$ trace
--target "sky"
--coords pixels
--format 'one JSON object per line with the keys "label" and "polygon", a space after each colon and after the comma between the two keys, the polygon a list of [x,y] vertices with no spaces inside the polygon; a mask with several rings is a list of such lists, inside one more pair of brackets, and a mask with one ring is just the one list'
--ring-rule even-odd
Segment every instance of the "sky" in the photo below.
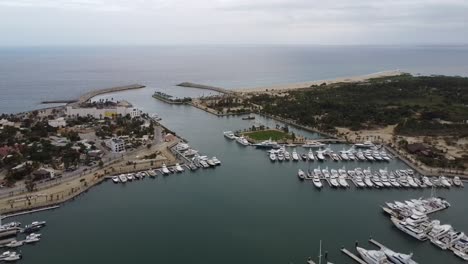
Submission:
{"label": "sky", "polygon": [[159,45],[238,44],[285,44],[350,45],[468,44],[468,0],[282,0],[0,0],[0,46],[82,45]]}

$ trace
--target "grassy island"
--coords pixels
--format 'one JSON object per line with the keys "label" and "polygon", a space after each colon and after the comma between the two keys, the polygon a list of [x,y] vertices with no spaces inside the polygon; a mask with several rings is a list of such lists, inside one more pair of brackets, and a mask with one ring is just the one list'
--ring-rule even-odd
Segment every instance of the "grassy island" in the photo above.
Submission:
{"label": "grassy island", "polygon": [[280,130],[269,129],[267,130],[261,130],[243,133],[244,136],[248,136],[249,138],[257,141],[261,141],[270,139],[276,141],[285,141],[291,139],[293,139],[293,135]]}

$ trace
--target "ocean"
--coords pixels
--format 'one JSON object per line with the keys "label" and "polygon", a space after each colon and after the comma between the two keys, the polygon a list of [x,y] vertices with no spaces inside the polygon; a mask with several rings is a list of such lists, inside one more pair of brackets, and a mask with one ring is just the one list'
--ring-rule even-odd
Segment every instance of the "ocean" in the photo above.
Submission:
{"label": "ocean", "polygon": [[78,97],[83,92],[98,88],[104,88],[135,83],[146,85],[147,94],[159,90],[178,96],[193,96],[208,95],[210,91],[188,90],[175,87],[177,83],[188,81],[228,88],[252,87],[326,79],[367,74],[387,70],[400,70],[416,74],[468,75],[468,46],[282,46],[156,46],[152,47],[142,46],[140,47],[42,47],[0,48],[0,113],[11,113],[46,107],[39,103],[44,100],[71,99]]}

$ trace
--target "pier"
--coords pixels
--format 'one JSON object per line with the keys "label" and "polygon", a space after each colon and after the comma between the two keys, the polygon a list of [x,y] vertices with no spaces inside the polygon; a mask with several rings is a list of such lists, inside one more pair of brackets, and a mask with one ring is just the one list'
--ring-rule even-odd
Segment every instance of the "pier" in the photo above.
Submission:
{"label": "pier", "polygon": [[365,262],[361,259],[355,255],[351,252],[346,249],[347,248],[342,248],[341,251],[346,255],[355,261],[360,264],[368,264]]}
{"label": "pier", "polygon": [[1,217],[2,220],[11,217],[13,217],[27,214],[39,212],[56,209],[60,207],[59,205],[53,205],[55,206],[50,206],[36,209],[32,210],[24,211],[7,215]]}
{"label": "pier", "polygon": [[184,83],[177,84],[177,86],[182,87],[193,88],[210,90],[225,94],[235,94],[236,92],[234,91],[218,87],[207,85],[199,84],[188,82],[182,82]]}

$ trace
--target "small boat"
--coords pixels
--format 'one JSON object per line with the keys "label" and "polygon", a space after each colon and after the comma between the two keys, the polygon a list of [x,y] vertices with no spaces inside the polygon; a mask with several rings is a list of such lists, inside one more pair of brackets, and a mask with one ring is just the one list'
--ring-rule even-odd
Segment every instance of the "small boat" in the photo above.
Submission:
{"label": "small boat", "polygon": [[304,153],[300,155],[302,160],[305,161],[307,161],[308,157],[307,154]]}
{"label": "small boat", "polygon": [[254,146],[257,148],[262,149],[276,149],[280,148],[280,144],[279,146],[278,143],[270,139],[253,145]]}
{"label": "small boat", "polygon": [[133,181],[134,179],[134,175],[130,173],[126,175],[128,181]]}
{"label": "small boat", "polygon": [[295,161],[299,161],[299,156],[295,149],[294,149],[292,153],[292,160]]}
{"label": "small boat", "polygon": [[112,176],[112,181],[115,183],[119,183],[120,181],[118,176]]}
{"label": "small boat", "polygon": [[212,167],[216,166],[215,162],[211,159],[207,159],[206,161],[208,164],[209,165]]}
{"label": "small boat", "polygon": [[303,172],[300,168],[298,171],[298,174],[297,174],[300,180],[304,180],[305,179],[305,175],[304,170]]}
{"label": "small boat", "polygon": [[345,188],[349,187],[349,184],[347,182],[345,177],[340,175],[338,178],[338,181],[341,186],[341,187],[345,187]]}
{"label": "small boat", "polygon": [[22,258],[21,254],[19,254],[15,252],[11,252],[7,257],[3,258],[4,261],[9,262],[13,262],[18,260]]}
{"label": "small boat", "polygon": [[289,161],[291,158],[290,153],[286,151],[284,153],[284,157],[286,161]]}
{"label": "small boat", "polygon": [[175,173],[176,171],[174,167],[168,167],[168,169],[170,172],[171,173]]}
{"label": "small boat", "polygon": [[163,174],[166,175],[170,174],[170,172],[166,165],[164,164],[163,164],[161,169]]}
{"label": "small boat", "polygon": [[315,157],[312,151],[313,150],[309,150],[308,154],[307,155],[308,159],[312,161],[316,160],[315,159]]}
{"label": "small boat", "polygon": [[370,141],[366,141],[362,143],[358,143],[354,144],[354,147],[359,148],[371,148],[376,146]]}
{"label": "small boat", "polygon": [[229,139],[233,140],[237,138],[233,132],[231,131],[227,131],[223,132],[224,136]]}
{"label": "small boat", "polygon": [[178,163],[176,163],[175,166],[176,171],[179,173],[184,171],[184,170],[180,164]]}
{"label": "small boat", "polygon": [[30,224],[25,226],[24,230],[22,231],[25,233],[31,233],[36,231],[40,229],[46,225],[46,222],[44,221],[35,221]]}
{"label": "small boat", "polygon": [[221,165],[221,161],[214,156],[213,158],[212,156],[212,160],[215,164],[217,166]]}
{"label": "small boat", "polygon": [[306,143],[301,146],[304,148],[318,148],[325,147],[325,144],[315,141],[307,141]]}
{"label": "small boat", "polygon": [[386,256],[382,251],[378,250],[368,250],[358,247],[356,247],[356,249],[364,261],[369,264],[389,264],[389,263]]}
{"label": "small boat", "polygon": [[278,152],[277,156],[277,160],[279,161],[283,161],[284,160],[284,156],[283,152]]}
{"label": "small boat", "polygon": [[453,183],[454,185],[458,187],[462,187],[463,185],[463,184],[459,177],[457,175],[455,178],[454,176]]}
{"label": "small boat", "polygon": [[314,174],[313,179],[313,183],[315,187],[319,188],[319,189],[323,187],[322,183],[318,175],[316,174]]}
{"label": "small boat", "polygon": [[468,261],[468,254],[459,250],[453,249],[454,254],[460,258],[466,261]]}
{"label": "small boat", "polygon": [[256,117],[252,115],[248,115],[250,116],[244,117],[243,116],[242,120],[254,120],[255,118]]}
{"label": "small boat", "polygon": [[149,176],[153,178],[157,176],[157,172],[154,170],[148,170],[148,172]]}
{"label": "small boat", "polygon": [[238,137],[234,140],[240,144],[244,146],[246,146],[250,145],[250,144],[246,138],[242,136],[240,137]]}
{"label": "small boat", "polygon": [[120,182],[124,183],[127,182],[127,178],[125,174],[122,174],[118,176],[120,181]]}
{"label": "small boat", "polygon": [[274,162],[275,160],[276,162],[277,157],[275,153],[274,152],[270,152],[269,156],[270,160]]}
{"label": "small boat", "polygon": [[12,248],[16,248],[21,246],[25,243],[22,241],[13,240],[4,246],[7,246],[5,247]]}
{"label": "small boat", "polygon": [[29,244],[35,243],[40,241],[40,236],[29,234],[31,235],[28,235],[24,241],[24,243]]}
{"label": "small boat", "polygon": [[325,160],[325,156],[322,154],[325,152],[321,151],[317,151],[317,159],[320,161],[324,161]]}
{"label": "small boat", "polygon": [[448,180],[445,176],[441,176],[440,179],[440,181],[443,186],[443,187],[450,188],[451,186],[450,182]]}

